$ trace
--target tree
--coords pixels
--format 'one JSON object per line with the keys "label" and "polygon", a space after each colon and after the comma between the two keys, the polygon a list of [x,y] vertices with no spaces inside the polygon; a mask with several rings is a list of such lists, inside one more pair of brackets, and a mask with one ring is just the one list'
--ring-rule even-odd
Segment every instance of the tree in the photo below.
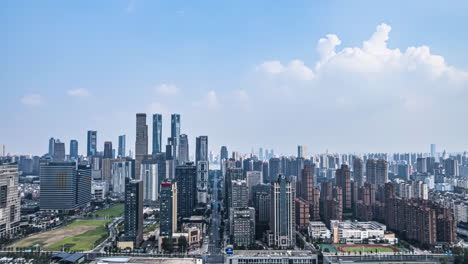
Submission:
{"label": "tree", "polygon": [[165,252],[172,253],[174,249],[173,241],[171,237],[164,237],[162,241],[162,245],[161,246],[162,248]]}
{"label": "tree", "polygon": [[182,253],[186,252],[188,245],[187,238],[184,236],[180,236],[178,240],[178,245],[181,253]]}

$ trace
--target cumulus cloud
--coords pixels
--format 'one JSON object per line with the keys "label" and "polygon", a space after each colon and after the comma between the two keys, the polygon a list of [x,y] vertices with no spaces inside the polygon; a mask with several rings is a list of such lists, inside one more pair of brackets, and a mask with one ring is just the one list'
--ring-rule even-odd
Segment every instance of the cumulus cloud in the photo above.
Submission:
{"label": "cumulus cloud", "polygon": [[157,86],[156,87],[155,89],[158,94],[165,95],[175,95],[179,93],[179,88],[176,86],[172,84],[161,84]]}
{"label": "cumulus cloud", "polygon": [[36,106],[41,105],[44,103],[44,99],[41,95],[37,94],[28,94],[30,95],[25,95],[25,96],[21,98],[21,103],[25,105]]}
{"label": "cumulus cloud", "polygon": [[199,101],[194,102],[193,105],[194,106],[198,107],[213,108],[218,108],[220,105],[220,103],[217,95],[215,91],[211,90]]}
{"label": "cumulus cloud", "polygon": [[268,74],[275,75],[283,76],[286,78],[296,80],[311,80],[314,76],[313,71],[300,60],[291,60],[287,65],[283,65],[280,61],[268,61],[264,62],[258,66],[257,65],[257,70]]}
{"label": "cumulus cloud", "polygon": [[68,89],[67,93],[69,96],[80,97],[89,97],[91,95],[89,91],[83,88],[77,88],[79,89],[69,90]]}
{"label": "cumulus cloud", "polygon": [[[333,142],[343,147],[351,141],[369,142],[370,147],[384,145],[380,139],[396,137],[405,145],[414,145],[414,140],[427,140],[431,141],[447,132],[446,127],[456,126],[455,130],[467,131],[468,124],[458,121],[460,117],[468,114],[468,110],[465,105],[468,98],[468,72],[448,64],[443,56],[432,53],[429,46],[390,47],[392,27],[386,24],[380,24],[360,46],[341,47],[342,41],[336,34],[328,34],[316,43],[317,61],[305,61],[298,59],[287,62],[272,60],[262,62],[256,65],[257,82],[249,92],[249,97],[253,104],[252,112],[265,117],[274,117],[270,124],[276,124],[275,120],[283,120],[281,127],[263,125],[261,129],[268,131],[280,130],[283,126],[289,128],[282,132],[293,135],[306,142],[310,136],[302,132],[314,129],[314,134],[327,144]],[[339,143],[330,131],[341,131],[345,132]],[[291,117],[300,117],[301,122],[293,122]],[[320,129],[310,124],[320,124]],[[256,126],[254,121],[251,126]]]}

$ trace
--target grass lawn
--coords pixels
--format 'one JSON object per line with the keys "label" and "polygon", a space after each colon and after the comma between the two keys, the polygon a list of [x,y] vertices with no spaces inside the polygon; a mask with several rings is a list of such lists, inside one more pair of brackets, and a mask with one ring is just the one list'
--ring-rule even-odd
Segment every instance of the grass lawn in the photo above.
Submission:
{"label": "grass lawn", "polygon": [[100,210],[92,214],[94,216],[98,215],[97,216],[97,218],[113,218],[122,216],[124,213],[124,204],[118,204],[109,208]]}
{"label": "grass lawn", "polygon": [[20,241],[11,246],[14,247],[20,247],[25,248],[37,246],[41,247],[46,250],[55,250],[59,251],[65,248],[67,248],[72,251],[85,251],[93,249],[97,243],[103,240],[107,237],[107,231],[106,224],[110,222],[105,220],[77,220],[72,223],[64,227],[31,236]]}
{"label": "grass lawn", "polygon": [[144,231],[142,232],[147,233],[148,233],[153,231],[157,229],[159,227],[159,223],[154,223],[156,224],[146,226],[144,227]]}
{"label": "grass lawn", "polygon": [[389,246],[381,245],[344,245],[342,246],[338,246],[336,247],[338,251],[345,252],[361,252],[369,253],[388,252],[398,252],[398,250],[393,247]]}

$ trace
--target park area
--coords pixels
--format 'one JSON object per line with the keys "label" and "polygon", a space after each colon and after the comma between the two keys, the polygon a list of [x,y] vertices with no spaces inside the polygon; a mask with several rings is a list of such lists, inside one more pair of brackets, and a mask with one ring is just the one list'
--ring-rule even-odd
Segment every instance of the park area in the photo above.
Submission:
{"label": "park area", "polygon": [[107,232],[106,224],[110,222],[105,220],[77,220],[72,223],[64,227],[38,234],[26,238],[12,245],[13,248],[26,248],[39,247],[44,250],[59,251],[63,250],[76,251],[87,251],[92,249],[107,237],[108,233]]}
{"label": "park area", "polygon": [[396,248],[392,246],[386,245],[366,244],[362,245],[331,245],[323,244],[319,246],[323,252],[332,253],[336,253],[338,252],[345,253],[388,253],[398,252],[400,251]]}
{"label": "park area", "polygon": [[120,217],[123,215],[124,211],[124,204],[117,204],[105,209],[103,209],[91,214],[92,217],[97,218],[102,218],[109,219],[113,218]]}

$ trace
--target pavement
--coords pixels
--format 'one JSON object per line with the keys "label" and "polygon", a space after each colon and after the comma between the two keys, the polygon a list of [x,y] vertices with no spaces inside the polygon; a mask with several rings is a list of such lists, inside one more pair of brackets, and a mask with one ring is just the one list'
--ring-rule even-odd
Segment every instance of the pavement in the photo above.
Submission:
{"label": "pavement", "polygon": [[220,175],[219,171],[217,171],[214,177],[213,182],[214,180],[213,186],[212,207],[211,224],[209,234],[208,250],[208,254],[206,259],[206,263],[224,263],[224,256],[221,251],[221,243],[222,241],[220,237],[221,219],[220,213],[218,211],[218,207],[221,207],[220,202],[218,199],[218,183]]}

